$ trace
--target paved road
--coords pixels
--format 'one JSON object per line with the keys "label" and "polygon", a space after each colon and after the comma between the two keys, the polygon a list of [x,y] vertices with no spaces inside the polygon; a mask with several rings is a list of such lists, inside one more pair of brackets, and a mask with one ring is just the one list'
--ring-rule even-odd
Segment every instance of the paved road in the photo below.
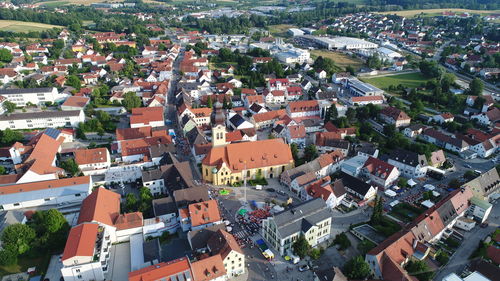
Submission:
{"label": "paved road", "polygon": [[451,258],[447,266],[437,273],[434,280],[439,281],[451,273],[456,273],[459,275],[464,270],[466,266],[469,262],[468,257],[474,252],[478,245],[479,241],[483,239],[495,230],[500,224],[500,220],[498,214],[500,214],[500,204],[498,203],[494,205],[493,209],[489,218],[489,226],[485,228],[481,228],[477,226],[471,231],[465,234],[464,238],[460,246]]}

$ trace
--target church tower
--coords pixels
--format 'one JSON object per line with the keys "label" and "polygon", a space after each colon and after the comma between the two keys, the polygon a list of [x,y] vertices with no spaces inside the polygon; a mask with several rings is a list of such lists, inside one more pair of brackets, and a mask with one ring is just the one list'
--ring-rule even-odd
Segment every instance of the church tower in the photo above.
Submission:
{"label": "church tower", "polygon": [[214,105],[214,109],[212,113],[211,119],[212,127],[212,147],[217,147],[226,145],[226,132],[225,115],[222,108],[224,106],[218,100]]}

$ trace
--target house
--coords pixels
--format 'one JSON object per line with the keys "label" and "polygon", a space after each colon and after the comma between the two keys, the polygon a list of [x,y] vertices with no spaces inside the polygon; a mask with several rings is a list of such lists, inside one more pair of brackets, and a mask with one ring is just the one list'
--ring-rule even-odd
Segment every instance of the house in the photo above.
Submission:
{"label": "house", "polygon": [[290,82],[288,79],[284,78],[280,79],[270,79],[267,84],[268,89],[272,91],[274,90],[278,90],[285,91],[288,86],[290,86]]}
{"label": "house", "polygon": [[305,147],[306,141],[306,133],[305,126],[303,125],[298,125],[294,126],[288,126],[286,127],[285,136],[287,143],[291,144],[294,143],[298,145],[300,147]]}
{"label": "house", "polygon": [[454,120],[454,118],[453,114],[449,113],[450,112],[446,112],[444,113],[432,116],[432,120],[437,123],[441,124],[451,122],[455,121]]}
{"label": "house", "polygon": [[315,77],[318,79],[323,80],[321,79],[326,79],[327,75],[326,71],[322,70],[323,69],[319,69],[315,71]]}
{"label": "house", "polygon": [[216,232],[215,232],[207,242],[207,246],[209,250],[212,255],[220,255],[222,259],[223,264],[229,278],[230,277],[237,276],[243,274],[245,271],[245,255],[232,234],[229,233],[222,229],[220,229]]}
{"label": "house", "polygon": [[275,110],[262,113],[255,114],[251,117],[251,121],[255,126],[256,129],[261,129],[269,127],[272,127],[274,123],[282,118],[287,115],[285,109],[278,109],[280,110]]}
{"label": "house", "polygon": [[347,156],[349,151],[350,145],[349,141],[342,139],[342,133],[334,132],[317,132],[314,136],[314,142],[317,148],[318,152],[325,153],[333,151],[339,151],[345,156]]}
{"label": "house", "polygon": [[235,130],[249,129],[254,128],[254,125],[248,121],[243,118],[240,114],[234,113],[230,113],[229,116],[228,122],[228,126]]}
{"label": "house", "polygon": [[368,201],[376,197],[377,192],[377,188],[373,185],[365,182],[357,178],[347,174],[343,173],[342,174],[340,179],[343,186],[347,193],[356,198],[360,200],[357,205],[361,205]]}
{"label": "house", "polygon": [[427,127],[423,125],[419,124],[414,124],[407,127],[402,131],[405,136],[411,138],[413,138],[419,136]]}
{"label": "house", "polygon": [[29,103],[37,105],[44,105],[48,102],[55,103],[59,102],[67,98],[68,96],[67,94],[62,92],[60,94],[56,88],[22,88],[20,89],[0,89],[0,96],[7,98],[7,100],[16,104],[16,106],[22,107]]}
{"label": "house", "polygon": [[307,100],[303,101],[293,101],[288,104],[286,108],[286,110],[288,114],[291,118],[310,117],[320,117],[320,110],[319,105],[317,100]]}
{"label": "house", "polygon": [[167,262],[164,262],[153,265],[134,271],[128,273],[128,280],[131,281],[158,280],[164,279],[167,280],[174,280],[174,278],[178,280],[194,281],[192,272],[190,263],[188,257],[183,257],[178,259]]}
{"label": "house", "polygon": [[387,106],[389,107],[386,107],[380,111],[380,117],[384,122],[389,124],[394,125],[397,127],[407,126],[410,125],[411,119],[405,112],[397,108],[391,106]]}
{"label": "house", "polygon": [[11,129],[26,129],[47,128],[70,127],[78,127],[79,124],[85,121],[85,113],[81,110],[72,110],[70,111],[41,111],[37,112],[15,113],[0,116],[0,130]]}
{"label": "house", "polygon": [[424,177],[427,171],[427,167],[428,163],[425,155],[420,155],[414,152],[401,149],[397,148],[391,152],[388,156],[388,163],[396,167],[404,178],[419,178]]}
{"label": "house", "polygon": [[189,204],[187,208],[187,219],[181,220],[181,226],[184,232],[188,230],[186,229],[195,230],[208,227],[214,225],[222,223],[222,219],[220,213],[217,203],[217,201],[213,200],[206,201]]}
{"label": "house", "polygon": [[331,224],[332,217],[329,208],[323,199],[316,198],[311,200],[301,203],[289,209],[272,215],[262,221],[262,228],[261,232],[262,236],[268,243],[272,247],[279,252],[280,255],[286,255],[291,252],[293,244],[302,234],[312,247],[316,247],[320,243],[330,238]]}
{"label": "house", "polygon": [[[489,108],[493,106],[495,102],[492,96],[490,95],[483,95],[479,101],[477,102],[481,101],[482,105],[480,109],[479,107],[481,113],[487,112]],[[466,100],[466,105],[470,106],[468,107],[473,107],[476,105],[476,101],[478,97],[479,96],[468,96]],[[478,107],[480,104],[479,102]]]}
{"label": "house", "polygon": [[492,125],[499,121],[500,121],[500,111],[498,108],[494,107],[486,112],[480,113],[472,116],[470,120],[475,120],[479,123],[483,125],[488,126]]}
{"label": "house", "polygon": [[500,189],[500,178],[496,169],[497,168],[493,168],[483,173],[474,179],[462,185],[464,187],[468,189],[473,193],[474,197],[487,201],[492,201],[498,198],[498,193]]}
{"label": "house", "polygon": [[372,184],[384,188],[388,188],[398,180],[400,173],[396,167],[386,162],[369,156],[363,167],[360,174],[362,177],[366,177],[370,182]]}
{"label": "house", "polygon": [[471,128],[467,130],[466,134],[463,136],[457,136],[469,144],[469,150],[475,152],[478,156],[482,158],[486,158],[490,156],[497,151],[498,146],[497,142],[500,136],[498,135],[487,134],[479,130]]}
{"label": "house", "polygon": [[425,141],[436,145],[436,146],[460,153],[465,151],[469,149],[469,145],[463,137],[452,137],[432,128],[429,128],[422,133],[420,137]]}
{"label": "house", "polygon": [[164,111],[163,107],[154,107],[150,108],[132,108],[132,114],[130,117],[130,127],[133,128],[146,127],[144,126],[156,127],[165,126]]}
{"label": "house", "polygon": [[446,158],[444,153],[443,150],[437,150],[432,152],[429,161],[430,166],[437,168],[441,167],[446,161]]}
{"label": "house", "polygon": [[2,185],[0,193],[0,207],[4,210],[11,210],[25,208],[33,208],[43,206],[49,206],[55,208],[69,204],[77,204],[82,201],[85,197],[92,192],[92,180],[90,176],[82,176],[82,177],[48,180],[35,182],[7,185]]}
{"label": "house", "polygon": [[227,280],[227,273],[225,269],[221,255],[218,254],[195,261],[191,263],[191,270],[193,274],[193,281],[223,281]]}
{"label": "house", "polygon": [[450,229],[469,207],[469,201],[472,197],[472,193],[468,188],[455,190],[419,216],[411,223],[400,231],[392,235],[367,253],[365,259],[371,268],[375,278],[387,280],[415,280],[405,271],[404,267],[409,260],[414,259],[424,260],[428,254],[425,244],[435,242],[441,238],[446,229]]}
{"label": "house", "polygon": [[308,185],[305,189],[304,195],[306,200],[310,200],[314,198],[319,198],[323,199],[328,207],[332,209],[340,205],[341,201],[346,197],[347,193],[344,187],[341,183],[341,180],[338,180],[333,183],[332,184],[329,176],[327,176],[327,180],[321,179],[313,183]]}
{"label": "house", "polygon": [[285,95],[286,97],[285,91],[281,90],[274,90],[272,91],[268,91],[264,93],[265,101],[266,104],[281,104],[285,102]]}
{"label": "house", "polygon": [[94,149],[79,149],[74,152],[74,157],[75,161],[78,166],[79,170],[85,175],[91,175],[104,174],[111,164],[111,159],[110,154],[107,148],[96,148]]}
{"label": "house", "polygon": [[85,97],[76,96],[72,96],[67,98],[61,106],[61,110],[65,111],[76,110],[83,110],[89,103],[91,98]]}

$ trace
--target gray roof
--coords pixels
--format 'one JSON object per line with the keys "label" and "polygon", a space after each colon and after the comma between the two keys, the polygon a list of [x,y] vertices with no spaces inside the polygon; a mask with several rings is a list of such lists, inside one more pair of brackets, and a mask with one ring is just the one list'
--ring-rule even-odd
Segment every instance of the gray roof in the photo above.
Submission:
{"label": "gray roof", "polygon": [[193,187],[182,189],[176,190],[173,192],[173,196],[178,207],[179,208],[184,207],[192,203],[197,202],[201,202],[209,200],[208,189],[204,187],[193,186]]}
{"label": "gray roof", "polygon": [[320,198],[316,198],[302,203],[290,209],[278,213],[273,216],[274,221],[277,227],[277,230],[282,238],[284,238],[299,232],[306,232],[314,225],[332,216],[331,213],[324,200]]}
{"label": "gray roof", "polygon": [[369,184],[357,178],[351,176],[345,173],[342,173],[341,179],[339,179],[345,189],[349,189],[352,190],[358,194],[360,194],[363,196],[365,196],[372,186],[372,185]]}
{"label": "gray roof", "polygon": [[68,111],[43,111],[39,112],[23,113],[16,113],[5,115],[0,116],[0,121],[21,120],[29,119],[50,118],[64,117],[77,116],[80,114],[80,110],[70,110]]}
{"label": "gray roof", "polygon": [[401,149],[395,149],[389,154],[388,158],[397,162],[405,164],[413,167],[417,167],[420,163],[423,166],[427,165],[427,161],[425,155],[420,155],[415,152],[405,150]]}
{"label": "gray roof", "polygon": [[20,223],[22,223],[25,217],[24,212],[15,210],[8,210],[10,211],[5,211],[0,213],[0,235],[3,231],[3,229],[10,225]]}
{"label": "gray roof", "polygon": [[161,252],[160,254],[161,249],[160,245],[159,240],[158,238],[147,241],[146,240],[143,244],[143,252],[144,262],[161,262]]}
{"label": "gray roof", "polygon": [[475,191],[479,191],[486,197],[493,193],[498,191],[500,187],[500,178],[498,172],[494,166],[491,170],[484,172],[478,177],[462,185],[470,188]]}
{"label": "gray roof", "polygon": [[168,214],[177,213],[177,208],[175,203],[172,197],[162,197],[164,198],[154,199],[152,202],[154,214],[156,216],[160,216]]}
{"label": "gray roof", "polygon": [[150,153],[152,158],[163,156],[168,153],[170,152],[174,152],[176,151],[175,146],[173,143],[166,144],[162,144],[158,143],[150,146]]}
{"label": "gray roof", "polygon": [[0,89],[0,95],[19,94],[31,94],[42,93],[53,92],[51,91],[55,88],[49,88],[31,88],[11,89]]}
{"label": "gray roof", "polygon": [[192,231],[189,231],[187,235],[190,242],[191,249],[194,251],[201,250],[207,248],[207,243],[210,238],[220,229],[226,230],[225,229],[225,225],[223,224],[216,224],[218,225],[213,225],[206,228],[201,229]]}
{"label": "gray roof", "polygon": [[143,182],[148,182],[150,181],[162,179],[163,173],[160,169],[156,169],[152,170],[142,171],[142,178]]}

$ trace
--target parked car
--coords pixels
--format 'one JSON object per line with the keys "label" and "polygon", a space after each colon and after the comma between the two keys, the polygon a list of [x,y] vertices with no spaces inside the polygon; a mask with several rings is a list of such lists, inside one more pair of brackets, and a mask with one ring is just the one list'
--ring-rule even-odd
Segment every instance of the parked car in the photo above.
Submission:
{"label": "parked car", "polygon": [[306,271],[310,269],[308,265],[306,264],[307,265],[303,265],[299,267],[299,271],[302,272]]}
{"label": "parked car", "polygon": [[488,227],[489,223],[487,221],[483,222],[480,226],[481,228],[485,228]]}
{"label": "parked car", "polygon": [[273,188],[267,188],[266,191],[270,192],[274,192],[277,191]]}
{"label": "parked car", "polygon": [[467,164],[464,164],[464,167],[469,168],[469,169],[472,168],[471,165]]}

